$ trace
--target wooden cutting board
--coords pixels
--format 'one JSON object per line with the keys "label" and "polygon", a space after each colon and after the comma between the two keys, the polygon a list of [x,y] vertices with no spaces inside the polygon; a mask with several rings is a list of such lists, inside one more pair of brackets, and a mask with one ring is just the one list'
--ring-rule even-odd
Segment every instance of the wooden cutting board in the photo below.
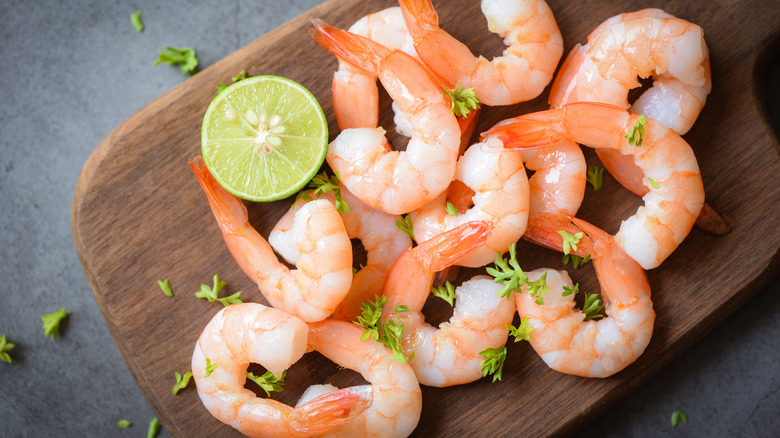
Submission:
{"label": "wooden cutting board", "polygon": [[[657,317],[653,338],[643,356],[625,370],[608,379],[583,379],[551,371],[526,343],[510,343],[502,382],[490,383],[488,379],[449,389],[423,388],[423,414],[415,436],[539,436],[571,434],[663,367],[754,295],[778,270],[778,207],[780,200],[778,145],[764,112],[763,72],[769,55],[777,53],[780,10],[773,1],[719,0],[708,2],[659,1],[651,5],[633,0],[577,1],[550,0],[568,51],[603,20],[616,14],[652,6],[702,25],[710,50],[714,88],[698,121],[685,137],[697,153],[709,202],[733,218],[737,228],[727,236],[715,237],[694,229],[681,246],[662,266],[648,273]],[[194,298],[194,293],[216,273],[228,283],[228,293],[241,290],[244,301],[267,302],[230,257],[204,196],[186,161],[200,150],[200,121],[219,84],[245,68],[251,75],[272,74],[288,77],[311,89],[328,116],[332,139],[338,132],[331,106],[330,87],[336,60],[305,33],[313,16],[345,28],[365,14],[394,5],[391,0],[332,0],[267,34],[166,93],[118,126],[95,150],[84,167],[74,195],[72,221],[74,239],[83,266],[111,334],[144,395],[169,433],[174,436],[236,436],[237,432],[213,419],[201,404],[193,385],[173,396],[174,372],[189,370],[193,346],[202,329],[222,305]],[[502,52],[500,38],[488,33],[476,0],[439,0],[442,26],[478,53],[493,56]],[[588,189],[579,215],[613,233],[640,201],[606,175],[602,191]],[[286,390],[272,397],[292,404],[308,384],[330,382],[340,386],[360,383],[361,377],[348,370],[341,370],[314,352],[289,369]],[[546,108],[547,90],[539,99],[509,107],[484,109],[477,133],[505,118]],[[289,200],[249,206],[250,220],[265,237],[289,205]],[[522,268],[561,267],[561,255],[521,241],[519,249]],[[590,264],[571,273],[585,290],[599,290]],[[429,320],[437,324],[449,317],[444,306],[428,305]],[[169,278],[176,297],[168,298],[158,289],[157,280]],[[392,127],[387,96],[382,100],[382,125]],[[593,151],[585,148],[589,164],[598,163]]]}

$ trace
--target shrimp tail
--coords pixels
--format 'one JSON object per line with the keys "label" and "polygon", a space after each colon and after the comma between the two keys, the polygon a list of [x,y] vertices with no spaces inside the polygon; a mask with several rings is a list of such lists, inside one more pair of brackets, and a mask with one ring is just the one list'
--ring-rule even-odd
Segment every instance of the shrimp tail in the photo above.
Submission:
{"label": "shrimp tail", "polygon": [[404,17],[408,31],[417,44],[426,33],[439,27],[439,19],[438,14],[434,8],[431,0],[400,0],[399,5]]}
{"label": "shrimp tail", "polygon": [[[576,255],[580,257],[585,257],[590,254],[594,254],[594,245],[593,238],[588,230],[592,231],[597,239],[606,238],[591,229],[594,229],[609,237],[606,233],[584,221],[565,214],[542,213],[532,216],[529,220],[527,229],[523,236],[523,238],[541,246],[560,252],[564,252],[564,246],[563,236],[558,232],[561,231],[574,235],[581,232],[585,233],[576,244],[576,248],[570,246],[570,254]],[[581,225],[586,228],[580,228]]]}
{"label": "shrimp tail", "polygon": [[325,433],[334,428],[347,423],[370,407],[373,401],[373,389],[371,385],[363,385],[343,389],[325,394],[295,408],[290,414],[290,424],[296,433],[307,436],[319,435]]}
{"label": "shrimp tail", "polygon": [[462,225],[446,232],[440,234],[422,243],[411,250],[432,271],[440,271],[453,264],[483,246],[494,227],[494,223],[487,221],[474,221]]}
{"label": "shrimp tail", "polygon": [[529,149],[553,144],[563,139],[569,138],[563,123],[565,112],[561,109],[552,109],[508,119],[483,132],[480,137],[483,142],[488,142],[491,138],[495,138],[502,142],[504,148]]}
{"label": "shrimp tail", "polygon": [[364,70],[375,73],[379,63],[384,56],[391,52],[391,50],[369,39],[329,25],[320,19],[312,19],[312,23],[314,27],[309,29],[309,32],[318,43],[341,60]]}
{"label": "shrimp tail", "polygon": [[231,233],[238,229],[241,224],[245,224],[248,220],[248,216],[246,208],[242,201],[225,190],[216,180],[208,169],[202,156],[198,154],[189,160],[189,164],[200,184],[206,194],[217,222],[224,233]]}

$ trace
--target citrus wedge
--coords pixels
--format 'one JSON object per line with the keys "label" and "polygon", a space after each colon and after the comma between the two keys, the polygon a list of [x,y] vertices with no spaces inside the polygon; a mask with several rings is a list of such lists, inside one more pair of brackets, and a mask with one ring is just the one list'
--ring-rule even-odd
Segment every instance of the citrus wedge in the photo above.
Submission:
{"label": "citrus wedge", "polygon": [[292,195],[304,186],[316,173],[324,161],[328,145],[328,131],[326,118],[318,102],[308,90],[294,81],[279,76],[256,76],[235,83],[219,93],[209,106],[204,116],[201,135],[202,141],[202,154],[209,170],[222,187],[240,198],[258,202],[274,201]]}

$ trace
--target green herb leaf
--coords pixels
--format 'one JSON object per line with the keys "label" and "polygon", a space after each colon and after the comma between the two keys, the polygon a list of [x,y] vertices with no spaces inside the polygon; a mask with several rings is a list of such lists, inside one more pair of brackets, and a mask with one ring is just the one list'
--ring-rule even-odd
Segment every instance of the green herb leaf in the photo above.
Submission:
{"label": "green herb leaf", "polygon": [[60,330],[60,324],[67,316],[71,314],[71,311],[66,311],[62,308],[57,311],[57,312],[45,315],[41,317],[43,323],[43,327],[45,335],[49,336],[50,334],[51,339],[55,339],[56,335],[58,335]]}
{"label": "green herb leaf", "polygon": [[144,30],[144,25],[142,21],[141,15],[141,11],[139,10],[136,12],[131,14],[131,22],[134,28],[140,33]]}
{"label": "green herb leaf", "polygon": [[231,304],[240,304],[243,302],[240,298],[240,291],[229,296],[221,298],[218,297],[220,291],[226,284],[225,282],[219,279],[218,275],[214,275],[213,280],[213,285],[211,288],[205,284],[201,284],[201,290],[195,293],[195,296],[199,298],[206,299],[210,302],[218,301],[226,307]]}
{"label": "green herb leaf", "polygon": [[574,234],[569,233],[563,230],[558,230],[557,233],[562,236],[563,240],[563,251],[565,255],[569,254],[571,250],[577,250],[577,244],[584,234],[585,233],[581,232]]}
{"label": "green herb leaf", "polygon": [[197,73],[198,60],[194,49],[190,48],[180,48],[166,47],[167,52],[161,50],[158,59],[154,65],[158,65],[164,62],[170,65],[178,64],[181,71],[185,76],[191,76]]}
{"label": "green herb leaf", "polygon": [[461,85],[457,83],[455,89],[444,89],[445,94],[451,98],[452,104],[451,108],[454,116],[459,117],[468,115],[471,111],[480,108],[479,101],[474,92],[474,88],[462,89]]}
{"label": "green herb leaf", "polygon": [[266,393],[270,397],[271,392],[283,391],[284,380],[286,376],[286,371],[283,372],[281,378],[276,378],[269,370],[261,376],[257,376],[250,372],[246,372],[246,377],[260,386]]}
{"label": "green herb leaf", "polygon": [[335,209],[342,213],[349,213],[349,208],[347,204],[341,197],[338,172],[333,176],[328,176],[324,170],[323,172],[315,176],[308,184],[309,189],[298,193],[293,203],[293,209],[299,199],[303,199],[307,202],[313,201],[313,196],[318,196],[327,192],[333,192],[335,200]]}
{"label": "green herb leaf", "polygon": [[[232,78],[233,83],[234,83],[238,82],[247,78],[247,74],[246,70],[241,70],[237,75]],[[228,87],[229,85],[222,83],[221,83],[217,85],[217,95],[218,95]]]}
{"label": "green herb leaf", "polygon": [[579,267],[590,261],[591,257],[590,253],[584,258],[574,255],[572,255],[572,264],[574,268],[575,269],[579,269]]}
{"label": "green herb leaf", "polygon": [[5,335],[0,335],[0,361],[6,362],[8,363],[12,363],[12,359],[8,352],[16,346],[12,343],[9,343]]}
{"label": "green herb leaf", "polygon": [[493,378],[492,382],[502,379],[502,370],[506,358],[507,350],[505,346],[498,348],[488,348],[478,353],[485,358],[481,363],[483,376],[487,376],[493,373]]}
{"label": "green herb leaf", "polygon": [[127,420],[126,419],[122,419],[117,422],[117,426],[121,428],[126,428],[130,427],[131,423]]}
{"label": "green herb leaf", "polygon": [[597,191],[601,189],[603,180],[603,176],[604,168],[596,166],[588,166],[586,174],[586,178],[587,182],[591,184],[594,190]]}
{"label": "green herb leaf", "polygon": [[583,313],[585,313],[584,321],[594,319],[601,318],[604,316],[598,313],[603,309],[603,305],[597,294],[590,294],[585,291],[585,301],[583,307]]}
{"label": "green herb leaf", "polygon": [[458,214],[458,210],[451,202],[447,202],[446,205],[446,210],[447,214],[453,216],[457,216]]}
{"label": "green herb leaf", "polygon": [[515,341],[513,342],[518,342],[522,340],[529,341],[530,339],[530,334],[535,328],[528,326],[528,317],[522,317],[520,325],[516,329],[513,325],[505,324],[511,335],[515,337]]}
{"label": "green herb leaf", "polygon": [[165,295],[169,297],[173,297],[173,293],[170,284],[169,279],[167,279],[160,281],[159,279],[157,282],[159,286]]}
{"label": "green herb leaf", "polygon": [[647,123],[647,119],[641,114],[638,118],[636,123],[629,134],[624,137],[624,138],[628,139],[630,145],[632,145],[639,148],[642,144],[644,133],[644,127]]}
{"label": "green herb leaf", "polygon": [[566,285],[563,285],[563,289],[564,291],[561,295],[564,297],[568,296],[572,294],[576,294],[579,290],[579,285],[575,283],[574,288],[571,288]]}
{"label": "green herb leaf", "polygon": [[544,271],[542,275],[538,279],[534,281],[527,281],[527,290],[530,295],[536,298],[536,304],[540,305],[544,305],[543,294],[548,291],[546,283],[546,277],[547,271]]}
{"label": "green herb leaf", "polygon": [[[387,346],[393,353],[393,359],[402,362],[410,361],[414,356],[413,352],[407,357],[403,354],[403,350],[401,342],[404,325],[400,323],[400,318],[397,316],[395,322],[391,317],[384,325],[381,320],[384,305],[388,302],[385,296],[375,295],[375,301],[371,301],[361,304],[361,308],[362,314],[358,316],[358,320],[353,322],[355,324],[366,329],[361,335],[360,340],[365,342],[369,337],[374,340]],[[399,312],[408,311],[408,306],[396,306],[394,311]]]}
{"label": "green herb leaf", "polygon": [[454,306],[454,300],[457,299],[457,295],[455,292],[455,287],[448,281],[446,281],[445,284],[438,287],[432,287],[431,291],[433,295],[446,301],[452,306]]}
{"label": "green herb leaf", "polygon": [[161,425],[157,417],[153,417],[155,418],[151,419],[149,425],[147,433],[147,438],[155,438],[159,432],[161,428]]}
{"label": "green herb leaf", "polygon": [[678,425],[680,419],[682,419],[685,424],[688,424],[688,420],[687,416],[684,412],[680,411],[674,411],[672,414],[671,419],[671,423],[674,428]]}
{"label": "green herb leaf", "polygon": [[656,181],[649,177],[648,178],[648,179],[651,185],[654,189],[659,189],[660,187],[660,186]]}
{"label": "green herb leaf", "polygon": [[218,365],[216,363],[212,363],[209,358],[206,358],[206,370],[205,377],[209,377],[212,373],[216,369]]}
{"label": "green herb leaf", "polygon": [[528,279],[520,267],[516,257],[516,242],[509,245],[510,258],[508,263],[499,252],[494,262],[496,268],[486,268],[488,274],[494,277],[494,282],[505,285],[502,289],[496,292],[500,296],[509,300],[513,291],[519,292],[522,285],[526,284]]}
{"label": "green herb leaf", "polygon": [[187,370],[183,376],[179,372],[175,372],[176,383],[171,392],[175,395],[182,389],[186,388],[192,376],[192,372]]}
{"label": "green herb leaf", "polygon": [[408,213],[400,219],[396,221],[396,226],[401,230],[409,235],[412,240],[415,240],[413,232],[413,226],[411,218]]}

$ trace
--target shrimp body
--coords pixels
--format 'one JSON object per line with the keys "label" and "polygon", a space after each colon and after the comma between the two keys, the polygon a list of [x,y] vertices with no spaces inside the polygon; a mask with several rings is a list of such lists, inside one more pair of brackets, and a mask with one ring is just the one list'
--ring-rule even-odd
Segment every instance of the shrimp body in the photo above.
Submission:
{"label": "shrimp body", "polygon": [[576,215],[584,197],[587,165],[581,149],[578,144],[568,139],[564,139],[554,144],[531,150],[521,150],[520,153],[527,168],[535,172],[529,180],[530,195],[529,212],[529,223],[533,222],[541,214],[550,213]]}
{"label": "shrimp body", "polygon": [[637,124],[638,117],[616,107],[604,104],[580,102],[566,105],[560,108],[525,115],[509,120],[504,124],[482,134],[486,137],[495,136],[505,147],[531,148],[554,143],[562,139],[567,139],[599,149],[613,150],[630,157],[644,175],[643,184],[649,189],[643,198],[644,203],[634,215],[623,221],[615,237],[618,244],[646,270],[656,267],[671,254],[687,235],[700,212],[704,201],[704,190],[698,165],[691,147],[672,130],[652,119],[647,119],[642,143],[639,147],[631,145],[626,137],[630,136]]}
{"label": "shrimp body", "polygon": [[308,344],[310,348],[317,351],[340,366],[359,372],[371,384],[361,387],[368,390],[371,400],[370,406],[341,427],[331,430],[323,436],[329,437],[405,437],[411,434],[420,419],[422,404],[422,397],[418,381],[409,364],[392,360],[392,353],[383,345],[370,339],[364,341],[360,340],[363,329],[354,324],[343,321],[327,320],[310,324]]}
{"label": "shrimp body", "polygon": [[460,139],[460,128],[451,111],[451,103],[422,65],[404,52],[388,49],[368,39],[329,26],[319,21],[315,21],[315,37],[320,44],[341,58],[369,71],[375,72],[393,100],[408,117],[412,126],[412,136],[404,152],[390,150],[382,128],[366,128],[346,129],[330,144],[326,158],[332,169],[339,173],[341,181],[354,195],[370,206],[391,214],[402,214],[413,210],[429,202],[445,190],[454,176]]}
{"label": "shrimp body", "polygon": [[[349,207],[349,211],[340,213],[348,235],[352,239],[359,239],[366,251],[367,263],[355,273],[348,293],[330,317],[351,322],[361,313],[360,305],[380,293],[388,271],[399,256],[412,245],[411,237],[396,226],[396,221],[401,218],[377,210],[363,203],[353,195],[342,184],[340,191],[342,199]],[[297,264],[300,255],[292,232],[296,211],[304,205],[305,201],[301,199],[295,205],[277,224],[271,232],[268,241],[275,251],[283,256],[288,263]],[[318,198],[335,203],[332,192],[328,192]]]}
{"label": "shrimp body", "polygon": [[488,29],[502,37],[507,47],[503,55],[490,61],[482,57],[475,57],[465,45],[440,28],[438,15],[430,0],[400,0],[400,4],[409,32],[414,40],[416,51],[428,68],[452,88],[458,83],[464,88],[474,88],[477,97],[484,103],[491,106],[512,104],[532,99],[538,96],[550,81],[563,51],[562,37],[550,7],[542,0],[483,0],[480,5],[488,23]]}
{"label": "shrimp body", "polygon": [[308,322],[322,320],[332,313],[350,289],[352,278],[352,247],[344,225],[333,205],[324,200],[313,201],[297,210],[291,232],[298,252],[297,269],[291,270],[279,261],[267,241],[249,224],[246,207],[240,200],[221,187],[209,172],[201,156],[190,159],[190,164],[206,195],[229,250],[247,276],[257,283],[260,290],[272,306],[297,316]]}
{"label": "shrimp body", "polygon": [[[586,222],[573,218],[578,227],[587,233],[578,243],[579,255],[591,254],[600,285],[606,318],[584,321],[585,314],[575,306],[574,294],[563,296],[565,286],[572,289],[573,285],[566,271],[540,269],[526,273],[530,281],[535,281],[546,271],[546,283],[548,290],[542,295],[543,304],[537,304],[536,299],[527,293],[514,294],[519,315],[528,319],[528,324],[535,329],[530,334],[530,344],[549,367],[560,372],[585,377],[608,377],[620,371],[633,362],[643,353],[652,335],[655,316],[650,298],[650,289],[644,272],[638,264],[624,253],[621,247],[614,242],[611,236]],[[560,236],[555,231],[561,228],[567,229],[565,225],[556,224],[543,230],[550,236],[558,236],[553,247],[562,251]],[[521,291],[526,292],[526,285]]]}
{"label": "shrimp body", "polygon": [[[311,400],[294,408],[274,400],[257,397],[251,390],[244,388],[247,368],[251,362],[261,364],[278,377],[306,352],[309,328],[302,320],[285,312],[255,303],[242,303],[228,306],[219,311],[206,326],[195,346],[192,359],[192,372],[199,396],[207,410],[215,417],[246,435],[254,437],[304,437],[315,436],[345,424],[365,411],[372,404],[372,394],[359,388],[344,390]],[[207,368],[211,364],[217,366],[209,372]]]}
{"label": "shrimp body", "polygon": [[528,181],[521,157],[516,151],[497,152],[484,150],[480,142],[470,147],[458,161],[455,180],[459,181],[473,193],[470,200],[473,206],[454,215],[447,212],[447,191],[430,203],[410,213],[413,223],[414,234],[418,242],[423,242],[441,233],[471,221],[484,220],[493,222],[495,226],[483,247],[456,262],[459,266],[479,267],[490,263],[495,257],[497,252],[504,253],[509,244],[517,241],[524,233],[528,219],[529,191]]}
{"label": "shrimp body", "polygon": [[460,258],[484,244],[493,222],[471,222],[434,237],[407,251],[396,262],[388,275],[383,291],[388,300],[384,309],[393,309],[404,304],[409,311],[387,313],[383,318],[398,318],[404,325],[402,344],[406,356],[414,352],[414,358],[409,361],[420,382],[425,385],[442,387],[472,382],[482,377],[481,363],[484,358],[478,354],[485,349],[499,347],[506,342],[508,335],[506,324],[511,323],[515,309],[513,302],[502,298],[495,293],[502,287],[483,275],[465,282],[456,289],[457,299],[452,319],[436,328],[426,323],[421,311],[424,304],[429,295],[435,272],[453,264]]}

